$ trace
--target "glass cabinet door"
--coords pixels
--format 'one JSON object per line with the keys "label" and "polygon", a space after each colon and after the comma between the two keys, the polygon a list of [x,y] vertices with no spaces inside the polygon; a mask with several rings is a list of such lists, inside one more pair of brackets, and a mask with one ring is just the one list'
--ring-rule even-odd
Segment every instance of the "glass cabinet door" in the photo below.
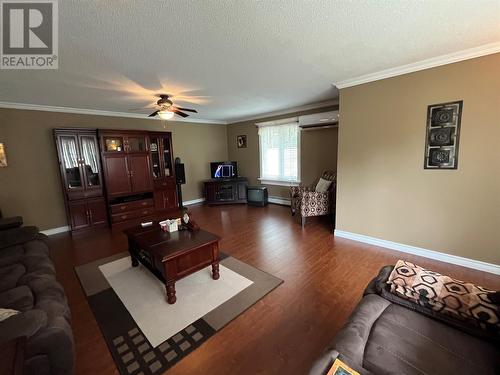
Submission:
{"label": "glass cabinet door", "polygon": [[95,137],[90,135],[84,135],[80,136],[81,154],[86,182],[87,186],[92,187],[101,185],[100,176],[99,164],[98,159],[99,157],[97,145],[97,141]]}
{"label": "glass cabinet door", "polygon": [[82,179],[80,167],[80,163],[78,150],[77,143],[77,137],[70,135],[59,136],[61,159],[62,166],[63,165],[66,187],[68,190],[82,187]]}
{"label": "glass cabinet door", "polygon": [[152,165],[153,174],[153,178],[160,178],[161,176],[160,156],[159,139],[156,137],[151,137],[150,140],[150,149]]}
{"label": "glass cabinet door", "polygon": [[104,151],[107,152],[121,152],[125,151],[124,148],[124,142],[123,137],[115,137],[108,136],[104,137]]}
{"label": "glass cabinet door", "polygon": [[143,136],[129,136],[127,139],[127,146],[128,144],[127,151],[130,152],[143,152],[147,151],[146,144],[146,138]]}
{"label": "glass cabinet door", "polygon": [[170,137],[163,137],[162,141],[163,145],[163,158],[164,166],[163,164],[164,170],[164,176],[168,177],[172,175],[172,159],[171,152]]}

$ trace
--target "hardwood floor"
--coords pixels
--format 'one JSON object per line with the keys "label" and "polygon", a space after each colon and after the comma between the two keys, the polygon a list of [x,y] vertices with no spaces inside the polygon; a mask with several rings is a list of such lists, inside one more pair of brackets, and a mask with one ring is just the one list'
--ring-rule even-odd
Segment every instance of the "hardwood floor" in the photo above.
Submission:
{"label": "hardwood floor", "polygon": [[[304,229],[292,218],[288,207],[272,205],[262,208],[243,205],[214,206],[193,206],[189,209],[200,226],[221,236],[221,250],[251,265],[283,279],[284,283],[236,319],[170,370],[167,374],[304,374],[326,345],[343,325],[361,297],[365,287],[383,265],[393,264],[400,258],[407,259],[422,266],[494,289],[500,289],[500,277],[493,275],[344,239],[333,237],[331,224],[327,220],[310,219]],[[72,314],[73,328],[76,344],[77,374],[118,374],[116,368],[72,267],[127,250],[126,237],[122,233],[112,234],[107,230],[72,236],[65,234],[51,236],[52,254],[56,266],[58,278],[66,290]]]}

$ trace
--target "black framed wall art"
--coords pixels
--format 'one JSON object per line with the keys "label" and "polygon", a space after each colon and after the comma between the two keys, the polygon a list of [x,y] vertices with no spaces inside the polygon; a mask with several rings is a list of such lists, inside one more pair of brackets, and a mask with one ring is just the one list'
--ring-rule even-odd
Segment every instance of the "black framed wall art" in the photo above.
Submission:
{"label": "black framed wall art", "polygon": [[238,135],[237,138],[237,147],[240,148],[247,148],[247,136],[245,135]]}
{"label": "black framed wall art", "polygon": [[457,101],[446,103],[429,105],[427,112],[426,144],[425,151],[424,169],[457,169],[458,165],[458,155],[461,120],[463,101]]}

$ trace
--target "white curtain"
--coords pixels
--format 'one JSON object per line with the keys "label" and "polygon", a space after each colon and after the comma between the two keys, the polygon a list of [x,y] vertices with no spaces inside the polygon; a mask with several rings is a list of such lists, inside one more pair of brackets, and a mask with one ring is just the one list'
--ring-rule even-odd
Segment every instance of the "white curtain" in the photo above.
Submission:
{"label": "white curtain", "polygon": [[98,173],[97,158],[98,153],[93,139],[91,138],[86,137],[82,137],[82,154],[84,161],[85,159],[85,164],[90,166],[93,173]]}
{"label": "white curtain", "polygon": [[66,169],[78,167],[77,152],[76,140],[72,137],[61,137],[61,146],[65,167]]}
{"label": "white curtain", "polygon": [[272,180],[294,182],[299,181],[299,170],[298,166],[299,158],[299,128],[297,122],[284,124],[263,126],[259,127],[260,157],[261,179],[266,180]]}

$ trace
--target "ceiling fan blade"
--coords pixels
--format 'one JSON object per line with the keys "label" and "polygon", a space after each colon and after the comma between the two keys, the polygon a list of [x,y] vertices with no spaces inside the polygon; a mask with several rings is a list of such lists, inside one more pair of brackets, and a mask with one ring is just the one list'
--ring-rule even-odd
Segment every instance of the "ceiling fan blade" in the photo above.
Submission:
{"label": "ceiling fan blade", "polygon": [[185,117],[184,118],[189,116],[189,115],[176,109],[172,109],[171,111],[181,116],[181,117]]}
{"label": "ceiling fan blade", "polygon": [[158,110],[154,112],[149,115],[148,117],[153,117],[157,115],[159,111],[160,110]]}
{"label": "ceiling fan blade", "polygon": [[142,108],[138,108],[128,109],[128,111],[136,112],[147,111],[157,109],[157,107],[146,107]]}
{"label": "ceiling fan blade", "polygon": [[186,108],[174,106],[173,108],[177,110],[179,110],[189,112],[198,113],[197,110]]}

